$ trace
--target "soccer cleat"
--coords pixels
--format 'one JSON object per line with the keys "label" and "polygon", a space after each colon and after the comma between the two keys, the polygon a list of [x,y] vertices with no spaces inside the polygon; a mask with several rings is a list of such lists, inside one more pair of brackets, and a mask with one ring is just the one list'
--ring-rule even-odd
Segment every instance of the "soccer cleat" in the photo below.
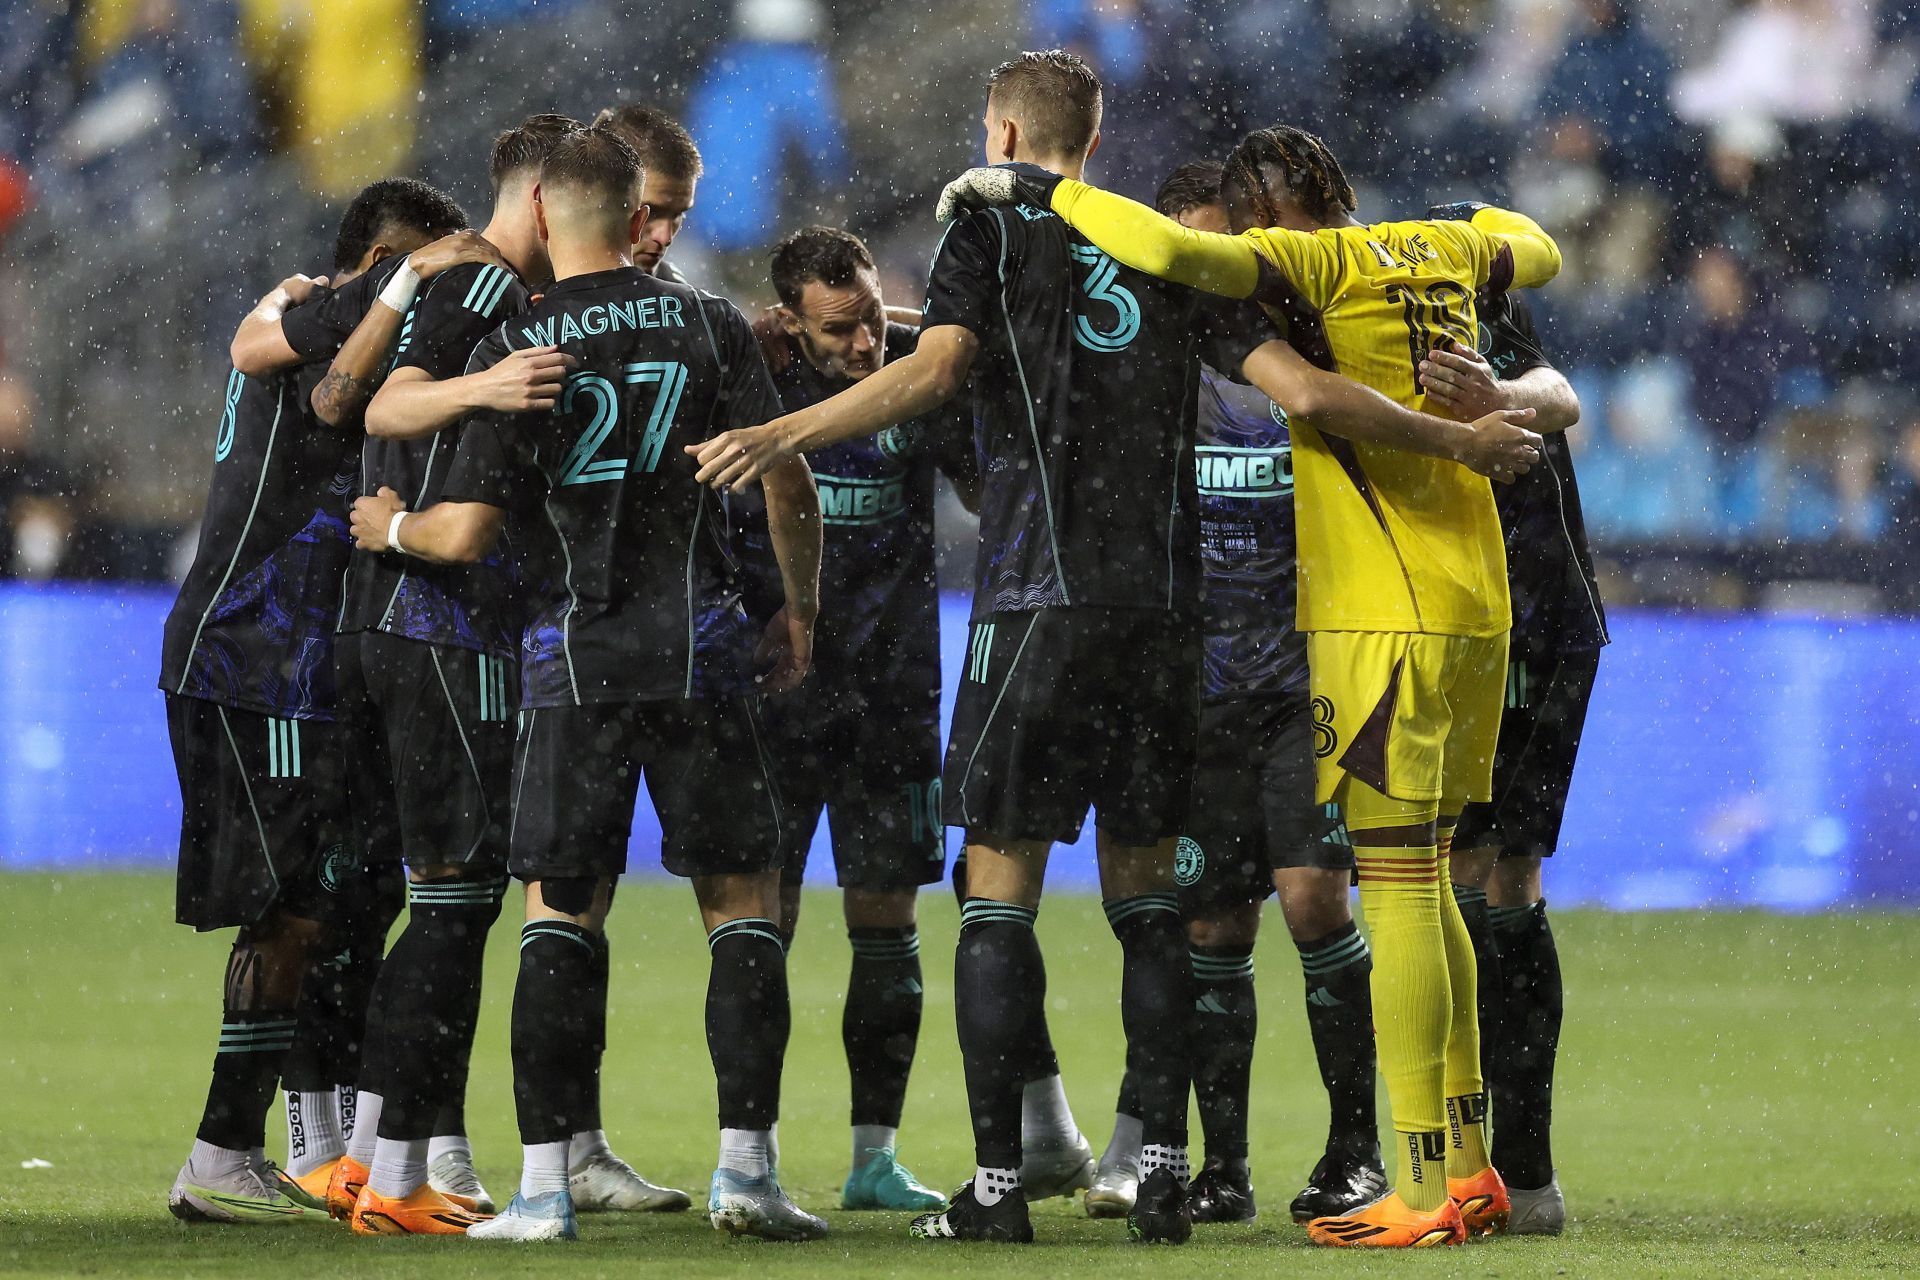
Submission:
{"label": "soccer cleat", "polygon": [[1546,1186],[1532,1190],[1508,1187],[1512,1207],[1506,1230],[1508,1235],[1541,1235],[1558,1236],[1564,1231],[1566,1219],[1565,1201],[1558,1182],[1557,1170]]}
{"label": "soccer cleat", "polygon": [[528,1199],[516,1193],[502,1211],[494,1217],[476,1223],[465,1232],[469,1239],[524,1242],[573,1241],[579,1237],[573,1197],[566,1191],[552,1191]]}
{"label": "soccer cleat", "polygon": [[1127,1218],[1127,1229],[1130,1238],[1143,1243],[1184,1244],[1191,1236],[1194,1219],[1185,1182],[1170,1169],[1163,1167],[1151,1171],[1140,1181],[1134,1208]]}
{"label": "soccer cleat", "polygon": [[1020,1173],[1024,1198],[1029,1202],[1061,1196],[1071,1196],[1074,1191],[1092,1186],[1096,1165],[1094,1154],[1085,1137],[1076,1130],[1070,1141],[1038,1140],[1024,1145]]}
{"label": "soccer cleat", "polygon": [[1478,1237],[1502,1233],[1507,1227],[1511,1211],[1511,1204],[1507,1188],[1496,1170],[1490,1167],[1468,1179],[1448,1179],[1449,1197],[1458,1209],[1469,1236]]}
{"label": "soccer cleat", "polygon": [[583,1165],[570,1173],[569,1181],[574,1207],[581,1213],[606,1212],[679,1212],[691,1207],[691,1197],[684,1191],[655,1185],[640,1175],[620,1157],[610,1152],[603,1152],[592,1157]]}
{"label": "soccer cleat", "polygon": [[168,1206],[171,1213],[182,1221],[226,1224],[292,1221],[306,1216],[306,1210],[283,1194],[272,1181],[250,1166],[208,1178],[196,1174],[190,1159],[181,1169],[169,1193]]}
{"label": "soccer cleat", "polygon": [[457,1204],[429,1185],[423,1185],[405,1197],[393,1198],[380,1195],[369,1186],[363,1187],[351,1216],[351,1229],[355,1235],[459,1235],[487,1220]]}
{"label": "soccer cleat", "polygon": [[982,1205],[975,1196],[973,1180],[969,1180],[956,1191],[941,1210],[916,1217],[910,1224],[910,1235],[917,1239],[1029,1244],[1034,1240],[1026,1197],[1009,1193],[991,1206]]}
{"label": "soccer cleat", "polygon": [[1188,1197],[1192,1207],[1192,1218],[1195,1223],[1253,1222],[1257,1213],[1249,1172],[1244,1162],[1237,1162],[1231,1166],[1221,1159],[1210,1157],[1188,1187]]}
{"label": "soccer cleat", "polygon": [[368,1168],[349,1156],[342,1156],[335,1164],[326,1190],[326,1210],[334,1220],[349,1221],[356,1203],[369,1175]]}
{"label": "soccer cleat", "polygon": [[746,1235],[777,1241],[809,1241],[828,1235],[828,1225],[824,1219],[800,1209],[786,1195],[772,1174],[757,1178],[747,1178],[730,1169],[718,1168],[710,1181],[708,1211],[710,1221],[715,1228],[731,1235]]}
{"label": "soccer cleat", "polygon": [[1140,1180],[1137,1164],[1117,1162],[1113,1164],[1100,1164],[1083,1198],[1085,1212],[1089,1218],[1124,1218],[1133,1210],[1136,1201]]}
{"label": "soccer cleat", "polygon": [[1330,1146],[1312,1172],[1307,1185],[1290,1204],[1290,1214],[1295,1222],[1304,1224],[1317,1218],[1342,1216],[1379,1201],[1390,1191],[1377,1145],[1363,1154]]}
{"label": "soccer cleat", "polygon": [[495,1211],[495,1203],[479,1180],[469,1152],[447,1151],[431,1162],[428,1172],[428,1186],[461,1208],[482,1216],[492,1216]]}
{"label": "soccer cleat", "polygon": [[918,1181],[913,1174],[898,1162],[892,1149],[869,1148],[865,1150],[866,1161],[851,1172],[843,1185],[841,1207],[847,1210],[876,1210],[921,1211],[943,1207],[945,1198]]}
{"label": "soccer cleat", "polygon": [[334,1171],[339,1162],[337,1158],[316,1168],[305,1175],[295,1176],[270,1161],[266,1166],[265,1180],[288,1199],[306,1209],[324,1213],[330,1213],[327,1194]]}
{"label": "soccer cleat", "polygon": [[1462,1244],[1468,1236],[1456,1205],[1449,1199],[1433,1212],[1412,1211],[1397,1193],[1391,1193],[1375,1203],[1347,1215],[1315,1218],[1308,1225],[1308,1237],[1313,1244],[1332,1247],[1417,1248]]}

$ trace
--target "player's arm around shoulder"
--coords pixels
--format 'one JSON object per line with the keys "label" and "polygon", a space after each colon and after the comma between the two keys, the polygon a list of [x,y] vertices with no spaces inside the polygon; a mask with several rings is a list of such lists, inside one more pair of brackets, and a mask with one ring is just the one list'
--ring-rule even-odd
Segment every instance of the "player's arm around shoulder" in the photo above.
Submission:
{"label": "player's arm around shoulder", "polygon": [[1123,196],[1071,179],[1061,179],[1050,194],[1052,210],[1115,261],[1149,275],[1225,297],[1246,298],[1254,295],[1261,278],[1263,256],[1251,234],[1236,236],[1195,230]]}
{"label": "player's arm around shoulder", "polygon": [[377,438],[406,440],[430,436],[477,412],[490,411],[509,414],[552,410],[578,359],[552,346],[511,349],[497,332],[498,346],[490,350],[485,342],[475,352],[466,375],[439,381],[426,368],[405,365],[394,370],[366,408],[366,433]]}
{"label": "player's arm around shoulder", "polygon": [[1561,251],[1552,237],[1529,216],[1514,211],[1489,206],[1477,209],[1468,225],[1484,235],[1492,245],[1488,281],[1496,288],[1536,288],[1544,285],[1558,275],[1562,265]]}
{"label": "player's arm around shoulder", "polygon": [[397,492],[383,485],[376,494],[356,498],[350,519],[356,546],[368,552],[405,554],[437,564],[477,563],[491,551],[505,523],[505,510],[487,503],[444,501],[418,513],[409,513]]}
{"label": "player's arm around shoulder", "polygon": [[311,277],[295,273],[270,290],[243,319],[230,343],[231,365],[246,377],[268,377],[300,363],[301,356],[286,335],[281,322],[286,311],[307,301],[328,283],[327,276]]}

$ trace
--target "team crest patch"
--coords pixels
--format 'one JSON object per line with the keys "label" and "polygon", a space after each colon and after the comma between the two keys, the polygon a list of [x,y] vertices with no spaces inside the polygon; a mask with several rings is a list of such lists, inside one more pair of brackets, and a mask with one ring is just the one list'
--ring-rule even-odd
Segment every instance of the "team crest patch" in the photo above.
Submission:
{"label": "team crest patch", "polygon": [[1205,869],[1205,853],[1198,842],[1189,837],[1182,836],[1177,840],[1175,854],[1175,880],[1180,887],[1190,887],[1200,879]]}
{"label": "team crest patch", "polygon": [[321,885],[327,892],[335,894],[341,893],[347,874],[354,868],[354,859],[350,850],[342,843],[336,843],[325,851],[320,861],[319,877]]}

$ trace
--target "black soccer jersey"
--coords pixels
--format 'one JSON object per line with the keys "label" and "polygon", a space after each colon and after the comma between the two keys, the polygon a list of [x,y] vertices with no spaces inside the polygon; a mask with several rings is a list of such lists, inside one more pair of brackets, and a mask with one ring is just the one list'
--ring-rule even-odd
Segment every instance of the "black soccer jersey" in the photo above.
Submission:
{"label": "black soccer jersey", "polygon": [[1204,693],[1209,702],[1298,691],[1308,687],[1305,637],[1295,629],[1297,572],[1291,444],[1286,411],[1258,390],[1232,381],[1209,368],[1203,370],[1196,461],[1203,565]]}
{"label": "black soccer jersey", "polygon": [[923,324],[964,326],[981,340],[970,381],[982,470],[981,535],[973,618],[1053,606],[1099,606],[1191,610],[1197,606],[1198,555],[1192,453],[1201,357],[1231,372],[1271,333],[1252,303],[1226,304],[1118,265],[1047,210],[1021,205],[971,214],[950,225],[933,262]]}
{"label": "black soccer jersey", "polygon": [[310,396],[330,358],[357,325],[403,257],[395,254],[337,289],[325,290],[282,316],[282,333],[305,364],[274,377],[259,380],[231,371],[215,443],[215,462],[195,558],[166,624],[160,686],[172,692],[288,719],[332,718],[331,635],[339,612],[341,583],[351,546],[346,517],[356,475],[358,437],[321,424],[311,413]]}
{"label": "black soccer jersey", "polygon": [[[1512,646],[1517,657],[1597,650],[1610,641],[1587,539],[1570,449],[1564,432],[1544,433],[1543,462],[1511,484],[1493,486],[1504,533],[1513,612]],[[1540,347],[1529,308],[1521,298],[1505,293],[1480,299],[1477,308],[1482,322],[1477,346],[1503,380],[1549,364]]]}
{"label": "black soccer jersey", "polygon": [[755,636],[744,612],[721,499],[693,478],[698,464],[682,450],[726,429],[756,425],[779,416],[779,402],[747,321],[732,304],[627,267],[573,277],[552,284],[539,305],[491,333],[472,354],[469,372],[487,368],[515,349],[554,344],[581,361],[551,414],[479,414],[467,421],[443,496],[504,507],[528,533],[522,575],[529,615],[521,646],[524,707],[735,696],[752,689],[751,653]]}
{"label": "black soccer jersey", "polygon": [[[976,470],[970,421],[958,399],[944,409],[872,436],[839,443],[808,453],[822,508],[823,553],[814,661],[817,680],[912,690],[939,687],[938,626],[933,529],[936,467],[965,479]],[[739,503],[743,560],[752,576],[756,611],[769,612],[784,599],[761,502]],[[785,413],[798,412],[854,385],[816,369],[794,343],[784,369],[773,377]],[[917,346],[918,330],[890,323],[886,335],[888,360],[904,357]]]}
{"label": "black soccer jersey", "polygon": [[[504,546],[479,564],[442,566],[403,556],[354,552],[348,575],[339,627],[343,633],[378,630],[410,639],[510,657],[517,654],[520,628]],[[477,344],[504,321],[525,311],[529,294],[512,272],[493,264],[465,264],[445,271],[429,282],[404,319],[392,367],[420,368],[437,381],[462,376]],[[404,441],[367,438],[363,450],[359,492],[369,494],[389,486],[416,512],[439,501],[458,445],[460,428],[456,423],[428,438]]]}
{"label": "black soccer jersey", "polygon": [[309,365],[260,380],[231,370],[214,443],[214,465],[193,563],[165,624],[160,685],[165,691],[280,718],[330,720],[333,714],[331,638],[350,541],[346,519],[356,462],[355,440],[312,419],[307,401],[323,366]]}

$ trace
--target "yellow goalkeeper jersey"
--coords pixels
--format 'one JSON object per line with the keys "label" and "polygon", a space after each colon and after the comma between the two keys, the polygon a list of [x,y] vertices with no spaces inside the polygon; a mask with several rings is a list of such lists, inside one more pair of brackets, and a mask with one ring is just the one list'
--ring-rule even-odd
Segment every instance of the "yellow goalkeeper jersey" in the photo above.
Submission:
{"label": "yellow goalkeeper jersey", "polygon": [[[1238,237],[1195,232],[1126,199],[1068,180],[1052,196],[1053,210],[1111,257],[1139,270],[1227,296],[1255,297],[1280,320],[1302,355],[1418,410],[1427,407],[1416,377],[1418,363],[1443,337],[1474,345],[1477,290],[1540,285],[1558,272],[1558,248],[1529,218],[1485,208],[1471,221],[1412,221],[1300,231],[1255,228]],[[1293,434],[1298,552],[1298,627],[1304,631],[1416,632],[1466,636],[1499,635],[1511,626],[1503,537],[1489,481],[1452,462],[1329,436],[1296,417]]]}

